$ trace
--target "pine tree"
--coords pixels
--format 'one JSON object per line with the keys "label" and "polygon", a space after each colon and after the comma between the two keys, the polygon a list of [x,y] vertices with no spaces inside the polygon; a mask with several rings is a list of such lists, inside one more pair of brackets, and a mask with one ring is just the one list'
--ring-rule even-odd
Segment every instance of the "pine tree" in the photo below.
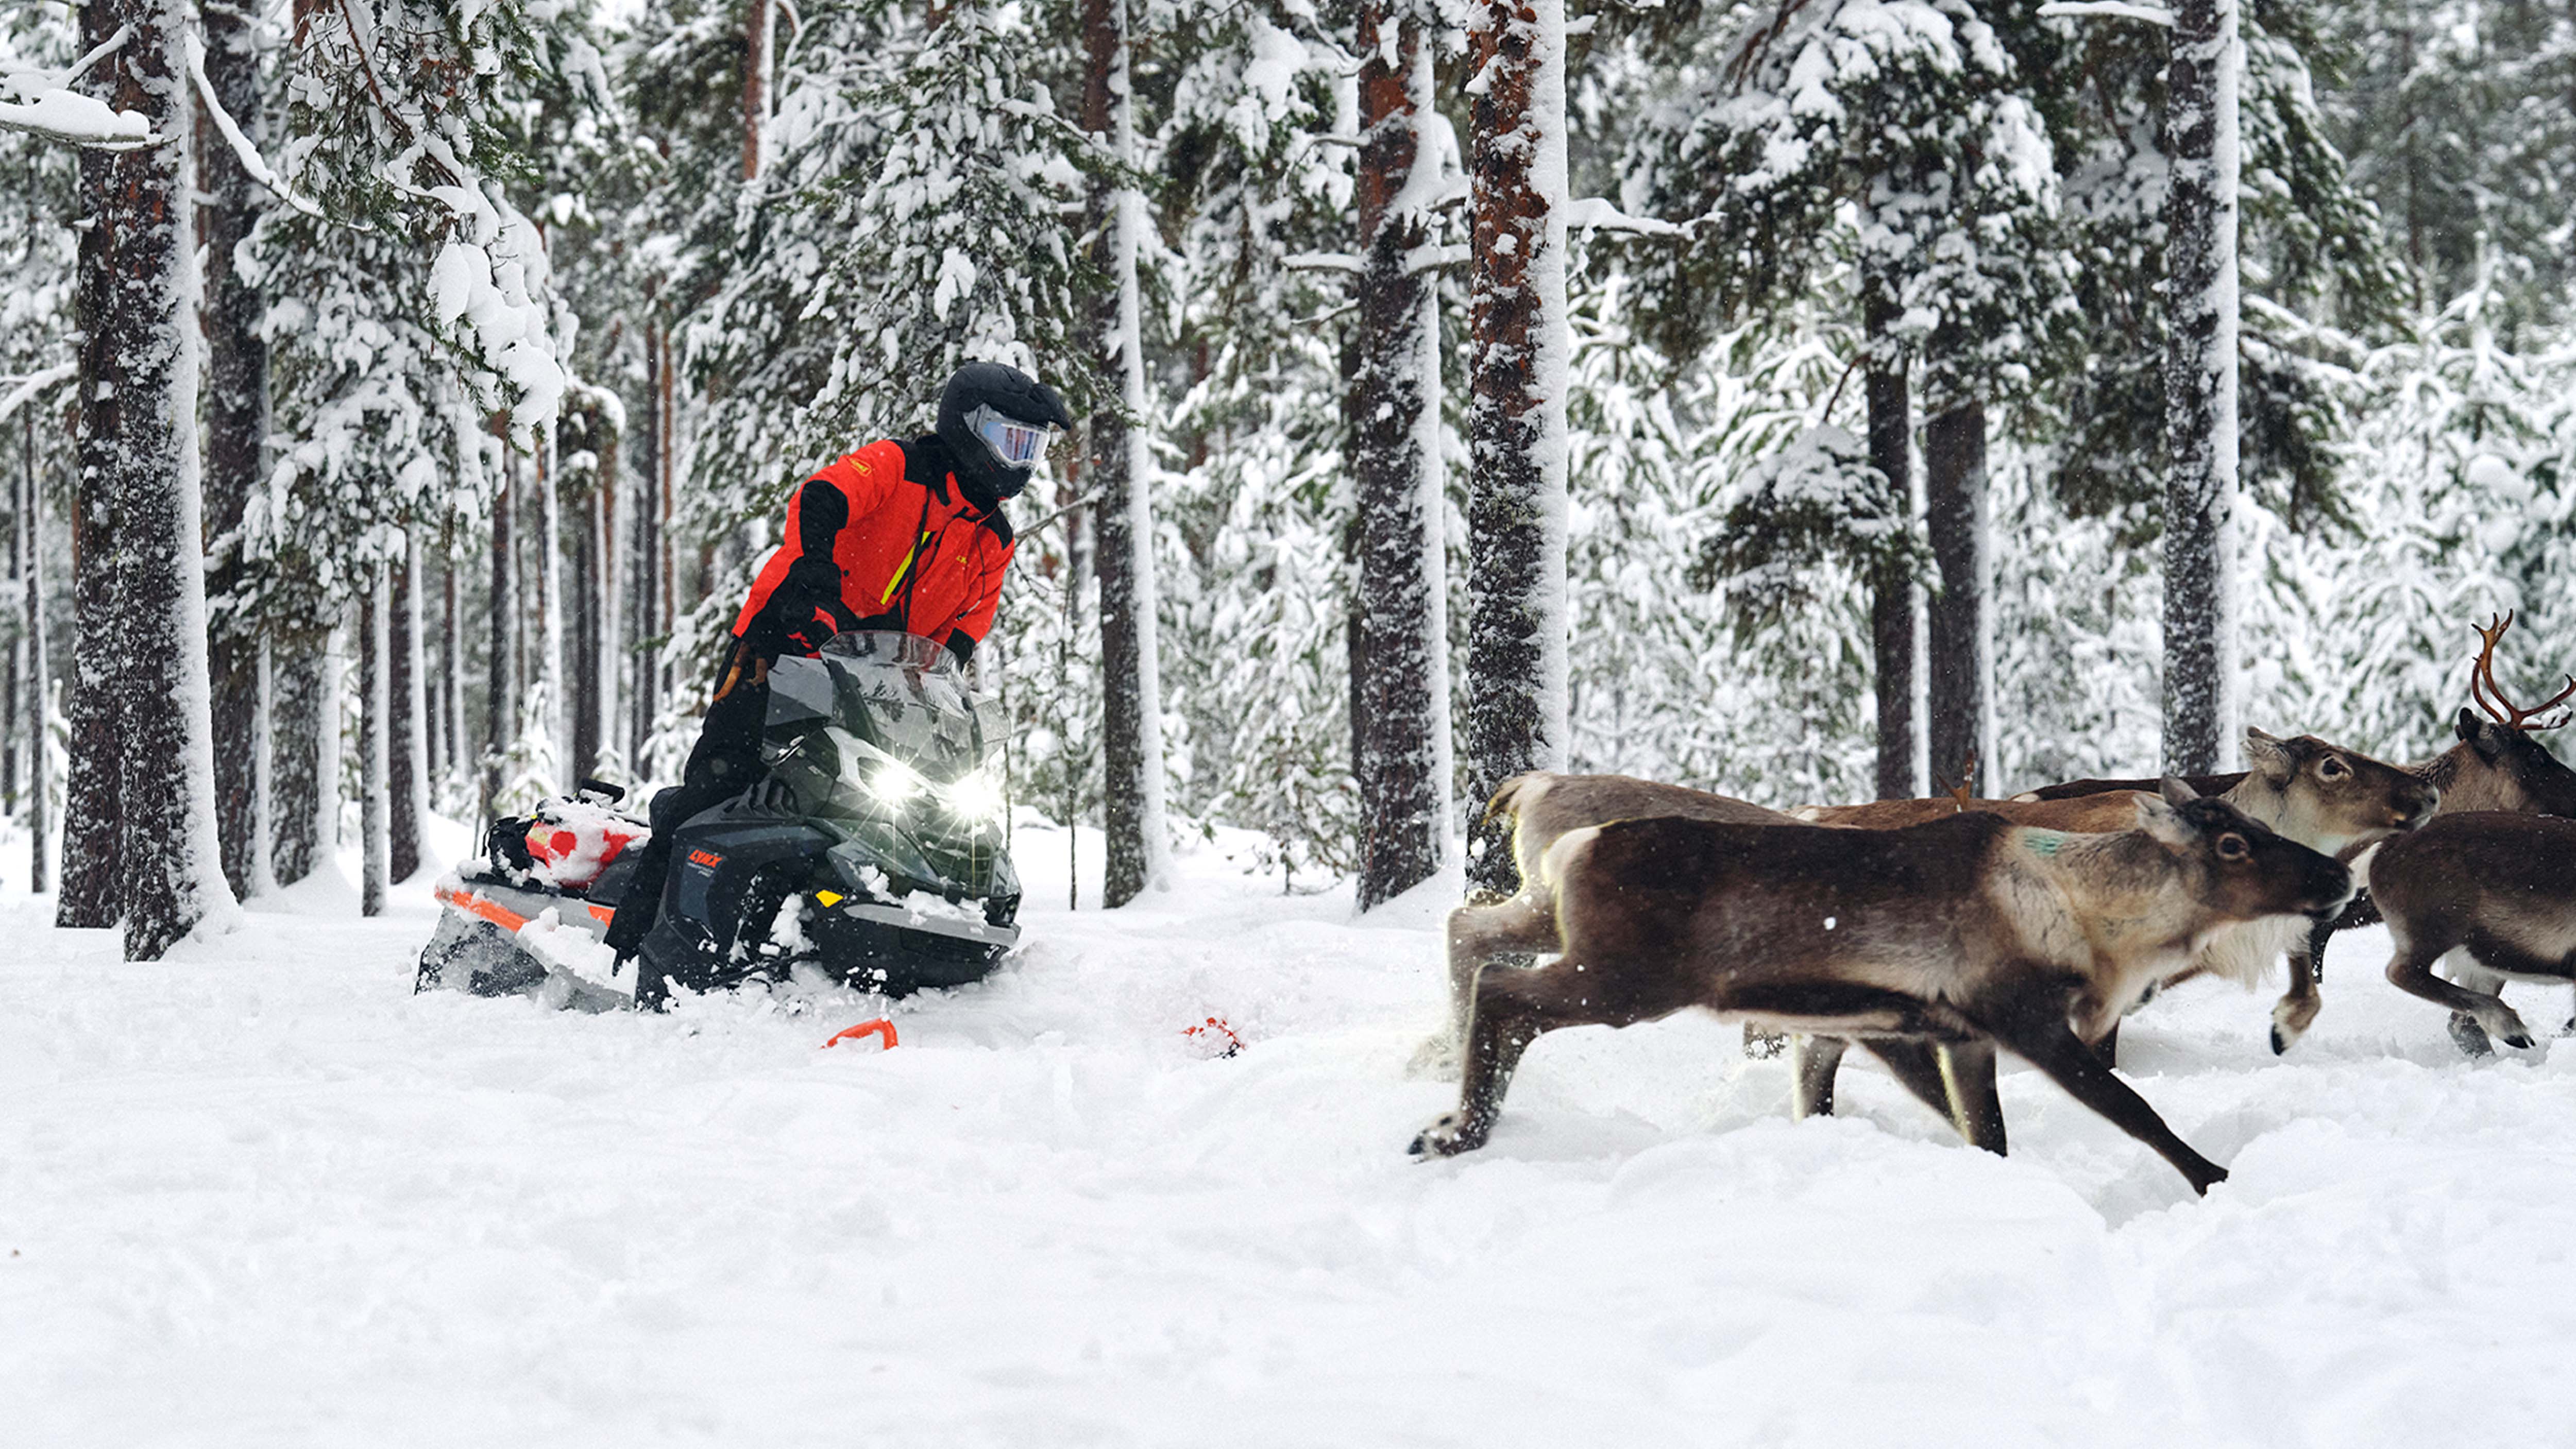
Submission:
{"label": "pine tree", "polygon": [[1426,19],[1402,7],[1370,1],[1360,11],[1359,277],[1356,367],[1350,389],[1357,567],[1353,729],[1361,809],[1358,902],[1366,910],[1429,878],[1441,866],[1450,827],[1450,747],[1441,466],[1438,450],[1440,383],[1438,296],[1425,254],[1435,245],[1431,208],[1445,180],[1434,115],[1432,34]]}
{"label": "pine tree", "polygon": [[77,924],[119,919],[129,960],[156,960],[209,916],[230,910],[216,839],[199,524],[196,358],[189,338],[194,287],[187,125],[186,7],[174,0],[91,5],[83,14],[84,40],[96,48],[122,35],[126,43],[98,64],[110,105],[147,116],[154,142],[82,160],[88,228],[81,245],[83,506],[90,548],[79,557],[85,624],[107,631],[83,660],[77,693],[88,696],[74,769],[100,770],[112,783],[79,791],[85,810],[67,820],[64,918]]}
{"label": "pine tree", "polygon": [[[1507,779],[1536,768],[1564,769],[1568,752],[1566,397],[1569,343],[1566,288],[1565,25],[1562,0],[1490,0],[1472,31],[1471,168],[1474,218],[1469,432],[1473,470],[1469,522],[1474,600],[1467,671],[1470,798],[1487,800]],[[1478,883],[1500,894],[1517,885],[1499,823],[1480,810],[1470,867]]]}

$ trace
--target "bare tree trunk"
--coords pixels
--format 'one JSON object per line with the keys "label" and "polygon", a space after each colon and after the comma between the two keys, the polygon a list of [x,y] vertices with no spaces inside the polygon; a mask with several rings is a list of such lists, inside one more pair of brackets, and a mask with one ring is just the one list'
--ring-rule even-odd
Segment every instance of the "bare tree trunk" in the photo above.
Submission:
{"label": "bare tree trunk", "polygon": [[2174,775],[2209,774],[2229,768],[2237,752],[2234,514],[2238,501],[2238,83],[2242,65],[2237,0],[2175,0],[2167,90],[2166,149],[2171,161],[2164,206],[2167,266],[2166,451],[2163,768]]}
{"label": "bare tree trunk", "polygon": [[361,914],[372,917],[383,913],[390,867],[390,791],[389,787],[390,683],[390,599],[386,565],[380,560],[371,566],[357,620],[360,644],[362,702],[360,792],[362,832]]}
{"label": "bare tree trunk", "polygon": [[[1105,232],[1107,268],[1116,284],[1094,324],[1096,356],[1121,379],[1121,409],[1095,413],[1090,430],[1097,508],[1102,652],[1105,864],[1104,906],[1121,906],[1168,871],[1168,842],[1164,811],[1152,510],[1137,255],[1142,224],[1142,198],[1130,185],[1098,189],[1091,205]],[[1083,8],[1088,69],[1084,124],[1123,160],[1135,160],[1127,0],[1086,0]]]}
{"label": "bare tree trunk", "polygon": [[663,367],[660,325],[648,322],[645,335],[646,409],[631,527],[633,553],[629,567],[631,655],[629,758],[632,777],[641,782],[651,772],[647,749],[658,699],[656,659],[658,655],[658,507],[663,437]]}
{"label": "bare tree trunk", "polygon": [[[28,744],[41,745],[40,737],[19,738],[20,723],[25,717],[21,692],[28,687],[28,634],[25,618],[13,618],[4,676],[0,676],[0,800],[13,817],[17,814],[21,781],[31,776],[33,765],[21,765]],[[26,427],[22,452],[24,480],[15,475],[9,480],[11,524],[8,545],[8,577],[16,594],[23,594],[23,580],[33,562],[28,523],[35,491],[32,428]]]}
{"label": "bare tree trunk", "polygon": [[[1870,574],[1877,722],[1876,793],[1881,799],[1909,799],[1923,794],[1923,782],[1917,779],[1914,704],[1916,629],[1914,582],[1908,569],[1881,562]],[[1893,302],[1873,294],[1864,317],[1871,352],[1865,377],[1869,460],[1887,480],[1890,506],[1900,514],[1910,512],[1912,488],[1911,410],[1907,365],[1889,335],[1902,312]]]}
{"label": "bare tree trunk", "polygon": [[540,704],[537,727],[548,754],[546,776],[550,785],[561,788],[570,770],[571,750],[566,730],[568,694],[564,651],[561,487],[557,425],[549,425],[540,436],[535,454],[536,482],[539,502],[536,585],[540,653],[536,662],[535,694]]}
{"label": "bare tree trunk", "polygon": [[[600,744],[598,728],[600,698],[597,623],[599,612],[595,606],[577,609],[571,620],[568,690],[570,749],[563,772],[567,784],[594,773],[594,763]],[[596,600],[598,500],[595,487],[583,502],[588,505],[572,538],[569,587],[573,598],[587,602]]]}
{"label": "bare tree trunk", "polygon": [[311,875],[320,854],[319,824],[324,806],[325,640],[317,633],[309,630],[271,637],[269,655],[271,663],[270,754],[271,867],[276,885],[291,886]]}
{"label": "bare tree trunk", "polygon": [[86,878],[112,850],[115,881],[93,892],[82,913],[121,914],[128,959],[156,960],[210,912],[230,906],[217,844],[208,697],[196,418],[198,376],[190,331],[194,286],[184,47],[190,8],[174,0],[91,4],[81,12],[84,44],[100,48],[121,35],[127,42],[97,63],[113,107],[143,112],[161,143],[82,162],[86,216],[77,273],[82,319],[80,450],[84,484],[95,486],[102,549],[83,562],[111,579],[113,629],[97,674],[84,669],[82,686],[113,697],[113,733],[91,743],[115,757],[118,806],[112,818],[78,817],[71,832]]}
{"label": "bare tree trunk", "polygon": [[1943,583],[1930,603],[1928,656],[1931,765],[1938,786],[1958,784],[1981,798],[1992,767],[1992,641],[1985,411],[1982,403],[1969,400],[1928,420],[1925,431],[1927,534]]}
{"label": "bare tree trunk", "polygon": [[[1430,877],[1440,867],[1449,826],[1448,717],[1442,493],[1438,453],[1439,366],[1437,288],[1414,259],[1428,241],[1428,215],[1414,202],[1420,170],[1438,164],[1422,120],[1432,109],[1432,55],[1419,19],[1397,19],[1392,7],[1370,0],[1361,9],[1358,39],[1362,138],[1358,183],[1363,266],[1358,285],[1360,367],[1354,386],[1355,479],[1360,526],[1357,610],[1362,630],[1358,774],[1362,833],[1357,903],[1370,909]],[[1383,44],[1389,26],[1396,31],[1393,47]]]}
{"label": "bare tree trunk", "polygon": [[407,537],[404,553],[388,563],[390,606],[387,622],[386,690],[387,722],[385,737],[388,823],[387,866],[389,882],[408,881],[422,865],[422,821],[425,810],[425,752],[421,663],[420,551],[415,537]]}
{"label": "bare tree trunk", "polygon": [[506,757],[514,730],[515,683],[511,644],[514,605],[510,488],[506,481],[495,491],[491,524],[491,558],[484,769],[477,814],[486,819],[493,814],[496,800],[506,785]]}
{"label": "bare tree trunk", "polygon": [[[242,575],[239,536],[247,501],[260,482],[269,422],[266,345],[260,334],[265,300],[235,266],[235,252],[265,211],[266,195],[201,106],[196,136],[205,196],[204,308],[210,372],[205,404],[207,593],[217,602],[208,639],[218,832],[224,876],[238,895],[251,892],[259,806],[251,738],[255,725],[258,640],[233,599]],[[205,76],[217,99],[246,140],[257,147],[263,134],[259,56],[252,11],[222,4],[203,7]]]}
{"label": "bare tree trunk", "polygon": [[[74,653],[68,700],[68,772],[57,925],[98,929],[115,925],[121,912],[123,734],[114,684],[118,622],[116,611],[114,525],[118,500],[111,475],[91,465],[90,417],[98,390],[91,380],[114,378],[121,363],[99,322],[85,320],[107,309],[114,289],[111,231],[95,223],[79,234],[80,298],[89,345],[83,351],[79,394],[83,424],[71,531],[73,544]],[[131,155],[84,150],[80,164],[85,197],[96,198],[116,183],[110,170]],[[84,11],[85,17],[104,16],[111,7],[101,4]]]}
{"label": "bare tree trunk", "polygon": [[19,524],[25,543],[25,565],[22,574],[24,621],[22,626],[28,657],[25,728],[29,741],[28,785],[29,789],[28,823],[31,840],[30,891],[41,896],[52,888],[50,843],[52,815],[49,743],[51,676],[44,611],[43,560],[45,548],[43,494],[34,466],[33,410],[22,418],[23,468],[26,499]]}
{"label": "bare tree trunk", "polygon": [[[1473,468],[1469,521],[1474,603],[1469,635],[1467,736],[1472,799],[1484,802],[1507,780],[1531,770],[1564,768],[1569,727],[1565,391],[1570,344],[1565,275],[1566,145],[1564,0],[1486,0],[1482,25],[1470,31],[1479,84],[1470,104],[1474,239],[1469,437]],[[1478,809],[1468,867],[1475,883],[1500,894],[1516,888],[1516,873],[1500,824]]]}
{"label": "bare tree trunk", "polygon": [[597,574],[583,601],[584,615],[592,621],[591,645],[596,698],[588,716],[594,741],[594,752],[584,757],[583,770],[587,774],[624,773],[623,751],[616,745],[623,662],[629,657],[625,644],[625,596],[626,552],[618,546],[619,529],[627,511],[620,508],[620,431],[604,408],[592,410],[594,454],[597,459],[591,523],[591,550]]}
{"label": "bare tree trunk", "polygon": [[743,81],[743,129],[742,178],[747,182],[758,180],[762,173],[764,136],[769,104],[769,80],[772,60],[771,39],[771,0],[750,0]]}

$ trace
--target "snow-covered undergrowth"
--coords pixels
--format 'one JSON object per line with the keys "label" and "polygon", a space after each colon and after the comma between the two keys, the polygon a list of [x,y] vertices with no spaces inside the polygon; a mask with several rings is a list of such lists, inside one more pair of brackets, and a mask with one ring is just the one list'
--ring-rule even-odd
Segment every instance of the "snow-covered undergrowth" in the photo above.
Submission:
{"label": "snow-covered undergrowth", "polygon": [[[1402,1068],[1438,1012],[1437,900],[1409,900],[1355,924],[1345,895],[1286,898],[1207,853],[1184,858],[1179,888],[1119,913],[1063,912],[1062,838],[1022,831],[1031,944],[991,983],[894,1005],[900,1046],[819,1044],[882,1005],[843,993],[707,998],[661,1018],[546,1013],[529,1002],[410,995],[412,958],[431,926],[425,895],[378,922],[252,912],[247,929],[162,966],[121,965],[103,934],[55,931],[22,895],[0,919],[0,1422],[17,1444],[386,1445],[2409,1444],[2447,1441],[2469,1426],[2517,1439],[2559,1422],[2564,1350],[2576,1327],[2576,1048],[2474,1066],[2455,1057],[2438,1012],[2379,981],[2380,932],[2340,942],[2319,1026],[2286,1062],[2263,1046],[2266,999],[2188,987],[2134,1017],[2122,1045],[2144,1094],[2235,1178],[2198,1202],[2165,1165],[2023,1069],[2003,1082],[2015,1156],[1980,1156],[1866,1067],[1846,1070],[1842,1119],[1790,1123],[1783,1064],[1742,1058],[1734,1029],[1699,1020],[1562,1034],[1535,1047],[1492,1147],[1451,1164],[1408,1161],[1404,1143],[1453,1093]],[[1247,1044],[1219,1059],[1183,1030],[1215,1014]],[[2551,992],[2514,988],[2535,1024],[2564,1016]]]}

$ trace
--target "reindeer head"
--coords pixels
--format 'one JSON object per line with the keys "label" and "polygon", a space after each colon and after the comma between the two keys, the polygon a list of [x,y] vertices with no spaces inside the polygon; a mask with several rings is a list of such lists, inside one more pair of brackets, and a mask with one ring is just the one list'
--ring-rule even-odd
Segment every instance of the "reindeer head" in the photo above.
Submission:
{"label": "reindeer head", "polygon": [[2272,916],[2303,915],[2326,920],[2339,913],[2354,891],[2349,871],[2333,858],[2283,837],[2220,799],[2200,796],[2182,779],[2165,778],[2158,797],[2141,797],[2139,826],[2168,850],[2180,867],[2185,891],[2222,921],[2249,921]]}
{"label": "reindeer head", "polygon": [[2445,805],[2454,811],[2489,810],[2576,817],[2576,774],[2532,736],[2539,731],[2563,727],[2576,710],[2545,721],[2539,717],[2576,695],[2576,676],[2569,676],[2567,687],[2536,707],[2514,706],[2494,680],[2492,655],[2514,618],[2510,612],[2477,629],[2483,644],[2470,674],[2471,697],[2488,718],[2464,706],[2455,721],[2460,745],[2449,752],[2452,779],[2444,785]]}
{"label": "reindeer head", "polygon": [[2417,826],[2432,815],[2441,798],[2439,790],[2410,771],[2307,735],[2284,740],[2250,726],[2246,731],[2246,757],[2251,770],[2247,785],[2229,793],[2232,801],[2282,834],[2330,855]]}

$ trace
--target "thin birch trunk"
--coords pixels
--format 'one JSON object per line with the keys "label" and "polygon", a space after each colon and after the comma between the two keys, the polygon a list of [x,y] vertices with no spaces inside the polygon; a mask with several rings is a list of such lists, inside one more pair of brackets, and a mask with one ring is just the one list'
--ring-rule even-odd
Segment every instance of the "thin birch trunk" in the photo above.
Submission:
{"label": "thin birch trunk", "polygon": [[558,789],[567,781],[572,753],[565,726],[568,719],[563,620],[560,473],[556,426],[550,424],[543,430],[535,456],[536,482],[539,503],[536,580],[538,599],[539,650],[533,692],[538,704],[536,727],[547,755],[541,777]]}
{"label": "thin birch trunk", "polygon": [[489,818],[505,785],[506,758],[513,732],[515,684],[511,644],[514,609],[510,490],[506,481],[495,492],[491,524],[486,713],[482,782],[478,804],[478,817]]}
{"label": "thin birch trunk", "polygon": [[30,742],[28,820],[31,852],[30,891],[41,896],[52,888],[50,840],[52,820],[50,750],[51,673],[45,622],[43,496],[34,465],[33,411],[22,419],[23,466],[26,501],[20,525],[26,542],[26,564],[22,574],[24,622],[23,632],[28,644],[28,668],[24,726]]}
{"label": "thin birch trunk", "polygon": [[[1472,32],[1471,160],[1473,213],[1469,438],[1472,468],[1468,521],[1474,603],[1469,637],[1467,734],[1472,798],[1484,802],[1507,780],[1531,770],[1564,768],[1569,729],[1565,389],[1570,347],[1565,275],[1567,190],[1563,0],[1487,0]],[[1478,810],[1470,872],[1476,883],[1500,894],[1519,884],[1501,822]]]}

